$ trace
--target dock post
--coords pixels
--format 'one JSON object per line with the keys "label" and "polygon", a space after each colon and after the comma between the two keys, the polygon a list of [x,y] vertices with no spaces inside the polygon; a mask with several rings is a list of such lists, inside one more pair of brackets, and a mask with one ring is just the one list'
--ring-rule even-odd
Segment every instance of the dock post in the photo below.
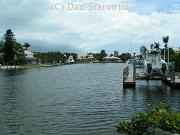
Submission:
{"label": "dock post", "polygon": [[136,67],[134,62],[133,67],[133,80],[135,83],[136,77]]}
{"label": "dock post", "polygon": [[135,67],[132,67],[135,65],[130,65],[130,68],[129,66],[124,69],[123,72],[123,87],[128,87],[135,88],[136,84],[136,77],[135,79],[136,72]]}
{"label": "dock post", "polygon": [[172,78],[173,76],[172,80],[173,78],[172,82],[173,80],[173,86],[175,83],[175,71],[172,72]]}

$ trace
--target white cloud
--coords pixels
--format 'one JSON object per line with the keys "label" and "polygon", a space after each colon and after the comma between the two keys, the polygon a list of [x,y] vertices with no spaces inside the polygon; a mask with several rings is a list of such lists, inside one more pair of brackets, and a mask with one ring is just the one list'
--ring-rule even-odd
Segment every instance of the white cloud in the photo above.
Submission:
{"label": "white cloud", "polygon": [[[180,36],[178,32],[179,32],[180,27],[178,24],[180,21],[180,12],[177,11],[171,14],[167,13],[163,13],[153,12],[152,14],[146,15],[140,14],[135,12],[121,11],[74,11],[52,12],[50,8],[51,4],[59,1],[52,1],[46,2],[46,7],[39,9],[39,12],[43,12],[43,15],[36,18],[29,24],[25,27],[16,30],[15,32],[18,38],[24,40],[29,38],[32,40],[41,40],[49,43],[49,47],[50,46],[55,44],[60,46],[62,45],[66,45],[69,47],[80,49],[87,52],[90,51],[96,51],[100,49],[107,49],[110,51],[117,50],[121,51],[138,51],[141,44],[148,45],[156,41],[161,43],[161,37],[166,34],[170,35],[170,46],[179,46],[178,41]],[[116,0],[101,0],[97,1],[93,0],[88,0],[84,1],[73,1],[77,4],[82,4],[86,5],[88,3],[107,4],[118,4],[122,1],[117,2]],[[133,49],[131,50],[130,45],[130,40],[132,40]],[[68,3],[64,0],[63,3]],[[70,0],[67,2],[71,2]]]}

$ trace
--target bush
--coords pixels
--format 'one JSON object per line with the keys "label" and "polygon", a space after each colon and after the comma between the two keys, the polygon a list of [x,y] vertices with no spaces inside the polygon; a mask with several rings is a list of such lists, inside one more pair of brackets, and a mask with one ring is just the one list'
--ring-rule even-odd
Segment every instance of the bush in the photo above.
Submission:
{"label": "bush", "polygon": [[[117,127],[118,132],[125,133],[132,135],[143,135],[149,132],[153,133],[153,131],[157,128],[174,133],[180,133],[180,113],[171,111],[169,106],[165,105],[160,105],[162,106],[151,106],[149,110],[149,111],[142,113],[142,112],[140,113],[136,116],[131,119],[131,121],[125,122],[123,121],[119,123],[116,127]],[[149,130],[149,129],[154,129],[150,131]]]}

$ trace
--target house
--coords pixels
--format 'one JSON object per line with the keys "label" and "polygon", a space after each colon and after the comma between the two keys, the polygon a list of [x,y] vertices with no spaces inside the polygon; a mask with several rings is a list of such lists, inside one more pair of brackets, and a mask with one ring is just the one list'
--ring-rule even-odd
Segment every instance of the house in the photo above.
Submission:
{"label": "house", "polygon": [[108,56],[103,58],[106,60],[109,61],[121,61],[121,59],[117,57],[113,56]]}
{"label": "house", "polygon": [[112,56],[108,56],[103,58],[106,60],[122,60],[120,58]]}
{"label": "house", "polygon": [[36,59],[38,58],[34,57],[34,53],[30,51],[26,50],[24,51],[26,60],[28,64],[35,64],[40,63],[40,59]]}
{"label": "house", "polygon": [[85,54],[87,55],[78,54],[77,57],[78,60],[87,60],[94,59],[94,58],[93,54]]}

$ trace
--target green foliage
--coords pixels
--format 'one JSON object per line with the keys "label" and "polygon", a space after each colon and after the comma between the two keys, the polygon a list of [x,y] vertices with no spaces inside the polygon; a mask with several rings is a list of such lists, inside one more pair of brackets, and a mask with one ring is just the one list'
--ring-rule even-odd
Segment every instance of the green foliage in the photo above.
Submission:
{"label": "green foliage", "polygon": [[25,42],[23,46],[24,48],[25,46],[25,50],[29,50],[28,49],[31,45],[27,42]]}
{"label": "green foliage", "polygon": [[159,50],[161,45],[160,44],[159,42],[154,42],[154,48],[158,50]]}
{"label": "green foliage", "polygon": [[12,29],[8,29],[5,34],[4,36],[3,51],[4,58],[4,62],[8,64],[13,64],[15,60],[14,61],[15,56],[15,52],[14,48],[16,44],[16,41],[15,36],[11,30]]}
{"label": "green foliage", "polygon": [[167,48],[167,45],[169,40],[169,36],[165,36],[163,37],[162,38],[162,39],[165,45],[164,47]]}
{"label": "green foliage", "polygon": [[120,132],[127,133],[131,135],[143,135],[147,133],[149,128],[158,128],[174,133],[180,133],[180,113],[176,112],[171,112],[169,106],[163,105],[159,106],[151,106],[148,112],[142,112],[132,118],[131,121],[125,122],[123,121],[121,122],[116,126],[119,133]]}
{"label": "green foliage", "polygon": [[174,55],[170,57],[170,61],[171,61],[175,62],[176,66],[176,71],[180,71],[180,53],[176,53],[178,54],[174,54]]}
{"label": "green foliage", "polygon": [[95,59],[100,61],[104,61],[104,57],[108,56],[107,55],[106,51],[105,50],[101,50],[101,52],[96,54],[94,54]]}
{"label": "green foliage", "polygon": [[114,51],[114,56],[117,57],[118,57],[119,53],[118,51]]}
{"label": "green foliage", "polygon": [[120,60],[127,61],[129,59],[131,59],[131,54],[129,53],[122,53],[119,57],[122,59]]}
{"label": "green foliage", "polygon": [[[176,71],[180,71],[180,53],[175,53],[175,51],[171,48],[169,48],[169,56],[170,62],[175,62],[176,70]],[[161,55],[164,55],[164,47],[161,51]],[[168,54],[168,49],[165,48],[165,53]],[[166,56],[166,61],[168,61],[167,57]]]}
{"label": "green foliage", "polygon": [[71,54],[71,57],[72,55],[74,59],[76,59],[77,55],[78,54],[72,53],[62,53],[58,51],[54,52],[50,52],[38,53],[34,56],[37,58],[41,59],[42,61],[42,63],[54,63],[52,62],[59,63],[61,61],[62,63],[66,63],[65,62]]}
{"label": "green foliage", "polygon": [[17,64],[24,64],[26,62],[25,57],[23,46],[21,43],[16,42],[15,48],[13,49],[15,49],[16,63]]}
{"label": "green foliage", "polygon": [[0,54],[2,55],[4,49],[3,42],[4,41],[0,41]]}
{"label": "green foliage", "polygon": [[4,58],[3,49],[3,41],[0,41],[0,64],[4,63],[3,56]]}
{"label": "green foliage", "polygon": [[17,42],[16,41],[15,36],[11,30],[9,28],[6,32],[2,41],[0,41],[0,63],[3,64],[24,64],[25,62],[25,56],[24,52],[23,45]]}
{"label": "green foliage", "polygon": [[[169,52],[170,60],[171,58],[175,53],[173,49],[171,48],[169,48]],[[164,55],[164,47],[161,51],[161,55]],[[165,53],[168,54],[168,49],[165,48]],[[167,58],[166,59],[167,61]]]}

